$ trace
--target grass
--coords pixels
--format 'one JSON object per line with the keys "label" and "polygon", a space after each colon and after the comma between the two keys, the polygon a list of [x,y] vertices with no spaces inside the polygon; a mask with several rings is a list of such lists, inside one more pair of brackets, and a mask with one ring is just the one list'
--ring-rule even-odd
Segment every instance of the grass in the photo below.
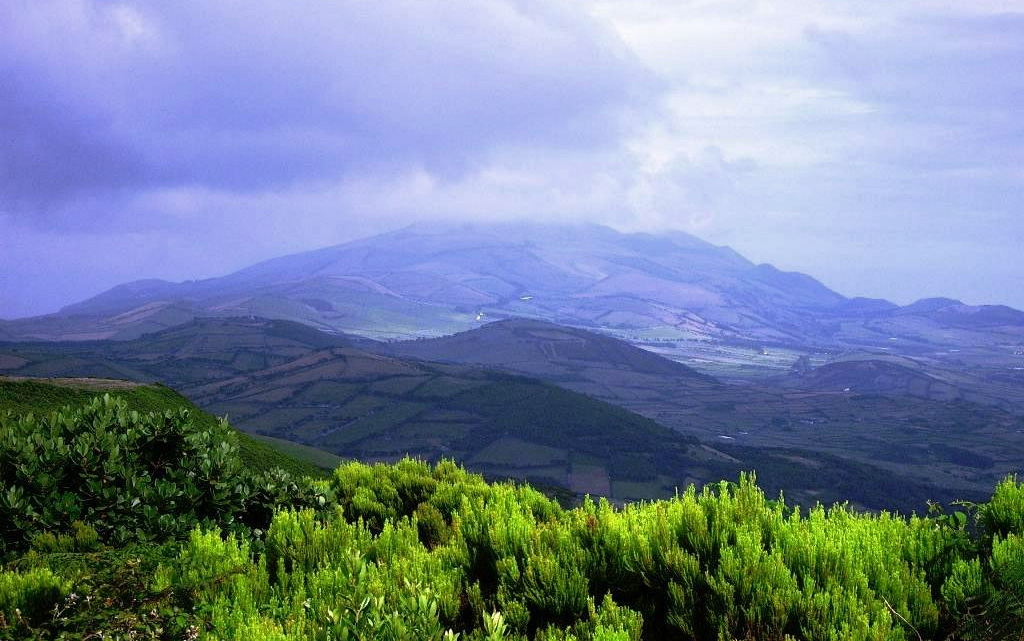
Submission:
{"label": "grass", "polygon": [[344,459],[334,454],[302,444],[264,435],[251,435],[253,440],[267,445],[276,450],[294,458],[328,471],[335,469]]}
{"label": "grass", "polygon": [[498,465],[511,465],[527,467],[553,465],[567,462],[567,452],[563,449],[529,443],[516,438],[506,437],[495,441],[475,454],[472,460],[476,463]]}

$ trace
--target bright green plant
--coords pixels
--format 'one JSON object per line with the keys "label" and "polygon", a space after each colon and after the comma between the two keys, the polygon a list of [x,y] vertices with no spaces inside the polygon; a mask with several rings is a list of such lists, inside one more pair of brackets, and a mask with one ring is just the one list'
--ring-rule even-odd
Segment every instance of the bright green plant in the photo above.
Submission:
{"label": "bright green plant", "polygon": [[36,568],[26,572],[8,571],[0,571],[0,639],[9,634],[12,639],[19,630],[22,635],[29,632],[47,618],[70,591],[69,581],[54,575],[48,568]]}
{"label": "bright green plant", "polygon": [[[531,488],[507,483],[488,484],[447,460],[434,466],[408,458],[394,465],[347,463],[324,482],[300,481],[280,472],[256,475],[241,467],[224,427],[196,427],[187,413],[137,415],[108,398],[78,410],[66,410],[42,419],[6,417],[0,437],[0,522],[6,546],[22,555],[0,573],[0,638],[82,638],[100,631],[109,638],[202,638],[229,640],[322,641],[329,639],[441,640],[636,641],[642,639],[733,640],[809,640],[1020,639],[1024,629],[1024,488],[1012,478],[999,483],[991,502],[977,507],[979,528],[971,528],[967,514],[934,510],[924,517],[861,513],[844,506],[797,509],[766,499],[752,477],[683,492],[670,500],[617,506],[587,499],[576,509],[566,509]],[[145,508],[156,504],[161,512],[152,518]]]}

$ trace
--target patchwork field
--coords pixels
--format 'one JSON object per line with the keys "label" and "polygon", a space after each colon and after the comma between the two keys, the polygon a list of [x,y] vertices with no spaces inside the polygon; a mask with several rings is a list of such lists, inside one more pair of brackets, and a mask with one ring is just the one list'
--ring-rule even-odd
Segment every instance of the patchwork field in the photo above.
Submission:
{"label": "patchwork field", "polygon": [[[548,324],[510,322],[487,326],[502,331],[477,339],[479,331],[446,339],[389,345],[320,332],[294,323],[256,319],[207,319],[134,340],[85,343],[21,343],[0,345],[14,376],[97,376],[174,384],[201,407],[254,434],[330,451],[333,455],[391,462],[409,454],[433,460],[450,456],[493,478],[513,477],[622,500],[672,495],[677,487],[736,477],[741,470],[756,471],[763,487],[801,502],[849,499],[857,505],[921,510],[927,500],[975,499],[1001,475],[1018,470],[1023,457],[1019,415],[967,398],[944,402],[918,397],[747,384],[729,384],[613,338]],[[396,354],[407,345],[417,348],[418,354]],[[439,355],[466,363],[438,363]]]}

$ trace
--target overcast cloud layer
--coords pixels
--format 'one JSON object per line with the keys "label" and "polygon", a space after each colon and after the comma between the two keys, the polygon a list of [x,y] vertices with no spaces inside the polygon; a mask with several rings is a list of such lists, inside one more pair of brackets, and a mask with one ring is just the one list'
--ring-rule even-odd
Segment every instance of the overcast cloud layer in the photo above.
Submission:
{"label": "overcast cloud layer", "polygon": [[176,280],[217,276],[264,258],[340,242],[425,219],[531,219],[602,222],[624,230],[682,229],[782,268],[806,271],[846,295],[882,296],[902,303],[934,294],[1024,307],[1024,289],[1019,284],[1024,174],[1024,15],[996,2],[802,2],[627,0],[564,2],[545,0],[115,2],[66,0],[14,0],[0,4],[0,275],[0,318],[45,313],[127,280],[148,277]]}

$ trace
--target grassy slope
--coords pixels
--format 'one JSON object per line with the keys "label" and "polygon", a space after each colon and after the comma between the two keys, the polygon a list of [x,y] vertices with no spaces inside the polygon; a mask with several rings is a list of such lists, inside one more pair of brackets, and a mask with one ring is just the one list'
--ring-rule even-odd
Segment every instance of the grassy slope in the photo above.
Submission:
{"label": "grassy slope", "polygon": [[[626,452],[644,468],[640,479],[651,484],[650,492],[668,497],[685,479],[685,471],[707,458],[696,443],[643,417],[586,396],[528,378],[464,366],[403,361],[347,348],[321,351],[273,369],[182,390],[198,403],[218,414],[229,414],[234,424],[250,432],[309,444],[342,456],[367,460],[398,460],[407,454],[433,461],[440,456],[452,457],[493,478],[515,477],[546,485],[564,485],[576,492],[610,495],[609,481],[638,480],[621,455]],[[593,483],[588,483],[579,469],[578,454],[592,460]],[[514,456],[501,460],[485,455],[500,444]],[[614,495],[618,498],[639,498],[634,495]]]}
{"label": "grassy slope", "polygon": [[[80,405],[99,395],[106,393],[124,398],[131,408],[141,412],[162,411],[184,406],[191,410],[199,423],[214,424],[218,419],[200,409],[172,389],[162,385],[133,385],[120,381],[104,381],[93,379],[69,379],[49,381],[29,380],[13,380],[0,378],[0,410],[9,410],[15,413],[49,413],[67,405]],[[286,451],[267,441],[259,440],[242,432],[237,432],[240,454],[247,467],[259,470],[280,467],[293,474],[322,476],[325,470],[335,466],[338,458],[311,448],[291,447]]]}
{"label": "grassy slope", "polygon": [[240,431],[240,438],[253,440],[257,445],[263,444],[281,453],[309,463],[325,470],[332,470],[344,461],[343,458],[329,452],[298,443],[263,435],[250,435]]}

